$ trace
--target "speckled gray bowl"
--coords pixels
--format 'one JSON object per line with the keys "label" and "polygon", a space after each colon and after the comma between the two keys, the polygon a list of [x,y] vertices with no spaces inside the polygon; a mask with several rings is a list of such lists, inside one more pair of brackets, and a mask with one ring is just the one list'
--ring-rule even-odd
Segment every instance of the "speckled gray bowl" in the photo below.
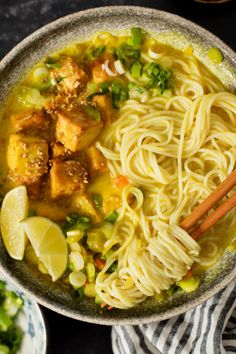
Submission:
{"label": "speckled gray bowl", "polygon": [[[185,48],[190,42],[197,57],[203,62],[232,89],[236,89],[236,54],[215,36],[196,25],[180,17],[160,11],[146,8],[128,6],[100,8],[79,12],[60,19],[46,26],[29,36],[13,49],[0,63],[0,103],[3,108],[4,99],[8,94],[13,86],[19,81],[25,72],[44,56],[75,41],[81,41],[98,31],[105,30],[118,31],[128,29],[133,26],[142,27],[157,36],[160,40],[174,45],[179,48]],[[52,284],[49,278],[28,268],[24,262],[14,261],[8,256],[0,238],[0,270],[10,276],[17,286],[30,295],[41,304],[55,311],[72,318],[94,323],[111,325],[118,324],[139,324],[162,320],[182,313],[200,304],[215,294],[235,278],[236,272],[236,254],[226,252],[220,262],[203,277],[201,285],[196,292],[189,294],[178,294],[167,302],[159,304],[154,299],[149,299],[138,306],[127,311],[114,310],[103,313],[93,302],[86,299],[80,301],[74,297],[73,292],[58,283]],[[206,54],[206,49],[213,46],[221,48],[225,58],[224,62],[218,66],[211,66]]]}

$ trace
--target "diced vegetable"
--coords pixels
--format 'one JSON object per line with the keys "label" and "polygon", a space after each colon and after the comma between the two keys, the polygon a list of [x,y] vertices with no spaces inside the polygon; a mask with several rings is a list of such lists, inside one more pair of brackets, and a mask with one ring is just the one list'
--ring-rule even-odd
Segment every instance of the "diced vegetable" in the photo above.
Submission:
{"label": "diced vegetable", "polygon": [[115,55],[117,59],[124,63],[128,66],[130,66],[132,63],[140,58],[140,49],[138,49],[125,43],[122,43],[120,47],[116,48]]}
{"label": "diced vegetable", "polygon": [[87,263],[86,269],[87,273],[87,277],[89,282],[92,283],[95,281],[95,267],[93,263],[89,262],[90,263]]}
{"label": "diced vegetable", "polygon": [[213,63],[218,64],[222,62],[224,58],[222,52],[221,53],[220,49],[212,47],[212,48],[209,49],[207,53],[208,56]]}
{"label": "diced vegetable", "polygon": [[91,219],[88,217],[79,215],[79,214],[74,213],[72,214],[71,214],[66,217],[66,221],[64,226],[64,230],[68,232],[69,231],[75,230],[77,229],[82,230],[86,230],[90,228],[91,226]]}
{"label": "diced vegetable", "polygon": [[78,229],[70,229],[70,230],[66,232],[67,238],[66,240],[68,244],[74,243],[80,241],[84,236],[84,230]]}
{"label": "diced vegetable", "polygon": [[133,46],[140,46],[142,43],[142,39],[143,31],[142,29],[137,27],[133,27],[132,29],[131,27],[131,36],[132,34],[131,42]]}
{"label": "diced vegetable", "polygon": [[77,271],[82,270],[84,267],[84,260],[80,252],[71,252],[69,255],[69,261],[72,265],[73,263],[73,269]]}
{"label": "diced vegetable", "polygon": [[42,108],[43,105],[45,101],[44,97],[40,94],[39,90],[35,88],[31,88],[26,86],[21,86],[18,94],[17,98],[19,102],[27,107],[34,107],[38,109]]}
{"label": "diced vegetable", "polygon": [[16,316],[16,315],[23,306],[24,302],[23,302],[22,298],[21,298],[13,292],[11,291],[6,291],[6,296],[3,302],[2,306],[6,313],[9,317],[13,317]]}
{"label": "diced vegetable", "polygon": [[13,323],[9,315],[8,316],[3,308],[0,308],[0,331],[6,332],[12,324]]}
{"label": "diced vegetable", "polygon": [[126,176],[121,175],[117,176],[114,180],[114,184],[119,188],[122,188],[129,184],[128,178]]}
{"label": "diced vegetable", "polygon": [[200,281],[198,277],[194,277],[192,276],[188,277],[188,276],[177,282],[176,283],[177,287],[178,286],[186,292],[191,292],[195,290],[199,287],[200,283]]}
{"label": "diced vegetable", "polygon": [[116,70],[120,75],[124,74],[126,70],[125,69],[124,65],[122,64],[121,60],[117,60],[114,62],[114,66]]}
{"label": "diced vegetable", "polygon": [[103,301],[97,293],[95,297],[95,302],[97,305],[101,305],[103,302]]}
{"label": "diced vegetable", "polygon": [[[132,99],[136,99],[140,101],[141,102],[146,102],[148,100],[149,96],[149,92],[146,88],[138,86],[134,83],[130,83],[128,86],[129,90],[129,97]],[[159,93],[160,95],[160,90],[158,87]]]}
{"label": "diced vegetable", "polygon": [[115,262],[117,261],[113,262],[109,268],[108,267],[107,273],[112,273],[116,271],[117,267],[117,262]]}
{"label": "diced vegetable", "polygon": [[43,79],[47,78],[49,75],[49,71],[44,67],[39,67],[35,69],[33,73],[33,75],[34,79],[38,81],[38,80],[41,81]]}
{"label": "diced vegetable", "polygon": [[85,284],[86,280],[86,276],[83,272],[74,270],[69,276],[69,281],[70,283],[73,287],[75,289],[81,288]]}
{"label": "diced vegetable", "polygon": [[88,55],[87,55],[90,60],[96,59],[100,57],[105,51],[106,50],[106,46],[104,45],[101,46],[96,48],[92,48],[89,52]]}
{"label": "diced vegetable", "polygon": [[105,222],[100,228],[100,229],[104,234],[106,237],[106,239],[110,239],[112,236],[112,235],[114,228],[113,224],[108,222]]}
{"label": "diced vegetable", "polygon": [[95,284],[93,283],[89,283],[91,284],[86,284],[84,290],[84,294],[88,297],[90,297],[95,298],[96,296]]}
{"label": "diced vegetable", "polygon": [[99,229],[94,229],[88,232],[87,233],[87,243],[90,250],[96,253],[102,253],[104,246],[105,241],[106,243],[106,238],[102,231]]}
{"label": "diced vegetable", "polygon": [[115,210],[114,212],[113,212],[108,216],[106,216],[108,217],[104,220],[112,224],[114,224],[116,221],[119,215]]}
{"label": "diced vegetable", "polygon": [[97,269],[100,271],[104,268],[105,264],[105,261],[99,257],[97,255],[94,260],[94,263]]}
{"label": "diced vegetable", "polygon": [[92,198],[94,203],[96,207],[97,208],[101,208],[103,203],[103,199],[101,195],[99,194],[93,194]]}
{"label": "diced vegetable", "polygon": [[49,58],[48,60],[44,62],[44,64],[46,67],[47,68],[52,69],[56,69],[61,68],[61,64],[60,64],[52,59]]}
{"label": "diced vegetable", "polygon": [[135,61],[132,65],[130,69],[131,76],[134,78],[139,78],[141,75],[142,65],[139,61]]}

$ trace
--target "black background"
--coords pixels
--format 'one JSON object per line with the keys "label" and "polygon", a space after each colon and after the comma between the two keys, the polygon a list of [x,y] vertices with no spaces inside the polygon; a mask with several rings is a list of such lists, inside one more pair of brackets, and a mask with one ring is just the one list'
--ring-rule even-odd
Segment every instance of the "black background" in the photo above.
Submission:
{"label": "black background", "polygon": [[[16,44],[22,39],[35,30],[51,21],[68,14],[85,9],[95,7],[113,5],[136,5],[156,8],[180,15],[197,23],[214,33],[228,44],[232,48],[236,51],[236,0],[232,0],[228,3],[213,5],[215,4],[208,5],[195,3],[191,0],[149,0],[129,1],[121,0],[115,1],[103,0],[0,0],[0,59]],[[67,318],[54,313],[48,309],[42,308],[48,325],[49,343],[50,354],[112,354],[110,335],[110,327],[101,326],[89,324]],[[24,354],[33,354],[29,352]]]}

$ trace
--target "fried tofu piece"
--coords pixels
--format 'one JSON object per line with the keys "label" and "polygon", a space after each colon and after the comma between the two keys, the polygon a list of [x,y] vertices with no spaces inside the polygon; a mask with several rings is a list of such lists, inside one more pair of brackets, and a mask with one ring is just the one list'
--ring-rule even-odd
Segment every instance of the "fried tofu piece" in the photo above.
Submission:
{"label": "fried tofu piece", "polygon": [[87,81],[88,81],[88,77],[84,70],[77,65],[73,60],[72,58],[68,57],[65,60],[60,63],[61,64],[60,68],[55,69],[51,72],[51,76],[52,76],[58,80],[59,82],[57,86],[58,90],[63,92],[67,94],[71,94],[75,96],[76,96],[79,91],[85,86]]}
{"label": "fried tofu piece", "polygon": [[17,133],[25,133],[33,135],[36,133],[41,132],[48,132],[49,130],[50,125],[50,121],[48,117],[44,112],[40,111],[29,111],[31,110],[24,112],[12,115],[11,118],[12,123],[14,131]]}
{"label": "fried tofu piece", "polygon": [[97,224],[101,223],[103,221],[103,217],[99,211],[95,206],[91,198],[88,194],[85,193],[81,195],[82,194],[75,193],[72,197],[71,204],[72,210],[81,214],[84,215],[91,217],[94,223]]}
{"label": "fried tofu piece", "polygon": [[72,154],[70,150],[65,149],[64,145],[63,145],[59,143],[53,143],[50,145],[51,149],[51,153],[52,159],[60,158],[62,159],[66,158]]}
{"label": "fried tofu piece", "polygon": [[86,183],[88,183],[87,178],[87,173],[83,166],[77,161],[72,160],[64,161],[59,159],[55,159],[50,161],[52,165],[50,172],[50,190],[51,198],[54,199],[61,197],[67,197],[71,195],[76,191],[82,193],[84,191]]}
{"label": "fried tofu piece", "polygon": [[110,97],[106,95],[96,95],[95,97],[94,95],[93,101],[96,105],[102,114],[103,122],[104,120],[105,124],[111,124],[113,120],[112,118],[113,114],[113,111]]}
{"label": "fried tofu piece", "polygon": [[91,63],[92,79],[95,83],[101,83],[107,81],[108,81],[112,78],[105,72],[107,71],[103,70],[102,65],[104,63],[104,59],[103,61],[99,60],[96,60]]}
{"label": "fried tofu piece", "polygon": [[36,214],[41,216],[46,217],[52,220],[57,221],[64,221],[68,213],[68,211],[67,209],[60,206],[58,206],[54,204],[48,204],[44,202],[41,202],[37,201],[33,203],[32,202],[31,206],[36,212]]}
{"label": "fried tofu piece", "polygon": [[108,171],[105,157],[102,154],[94,145],[91,145],[86,151],[88,156],[89,162],[89,170],[90,174],[99,173],[104,173]]}
{"label": "fried tofu piece", "polygon": [[7,164],[11,172],[11,176],[17,184],[25,183],[26,184],[31,184],[39,182],[40,179],[48,170],[47,164],[48,160],[48,145],[46,141],[37,137],[27,136],[22,135],[18,134],[11,134],[9,140],[7,151]]}
{"label": "fried tofu piece", "polygon": [[58,119],[56,125],[56,139],[65,146],[65,148],[70,150],[73,152],[79,151],[91,145],[94,140],[100,133],[103,126],[102,122],[91,118],[86,115],[83,111],[79,110],[75,110],[71,111],[58,111],[57,114]]}

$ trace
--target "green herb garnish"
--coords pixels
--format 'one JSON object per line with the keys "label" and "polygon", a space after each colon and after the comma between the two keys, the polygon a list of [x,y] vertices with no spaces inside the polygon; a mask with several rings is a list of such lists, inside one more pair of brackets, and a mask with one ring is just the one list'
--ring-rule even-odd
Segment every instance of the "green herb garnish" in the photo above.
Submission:
{"label": "green herb garnish", "polygon": [[113,224],[115,223],[119,215],[118,212],[115,211],[113,212],[109,215],[106,217],[105,221],[106,221]]}
{"label": "green herb garnish", "polygon": [[74,229],[86,230],[90,228],[91,226],[91,220],[90,218],[86,216],[82,216],[76,213],[72,213],[66,217],[66,221],[64,225],[64,231],[68,231]]}
{"label": "green herb garnish", "polygon": [[96,208],[101,208],[103,203],[103,199],[101,195],[99,194],[93,194],[92,198]]}

